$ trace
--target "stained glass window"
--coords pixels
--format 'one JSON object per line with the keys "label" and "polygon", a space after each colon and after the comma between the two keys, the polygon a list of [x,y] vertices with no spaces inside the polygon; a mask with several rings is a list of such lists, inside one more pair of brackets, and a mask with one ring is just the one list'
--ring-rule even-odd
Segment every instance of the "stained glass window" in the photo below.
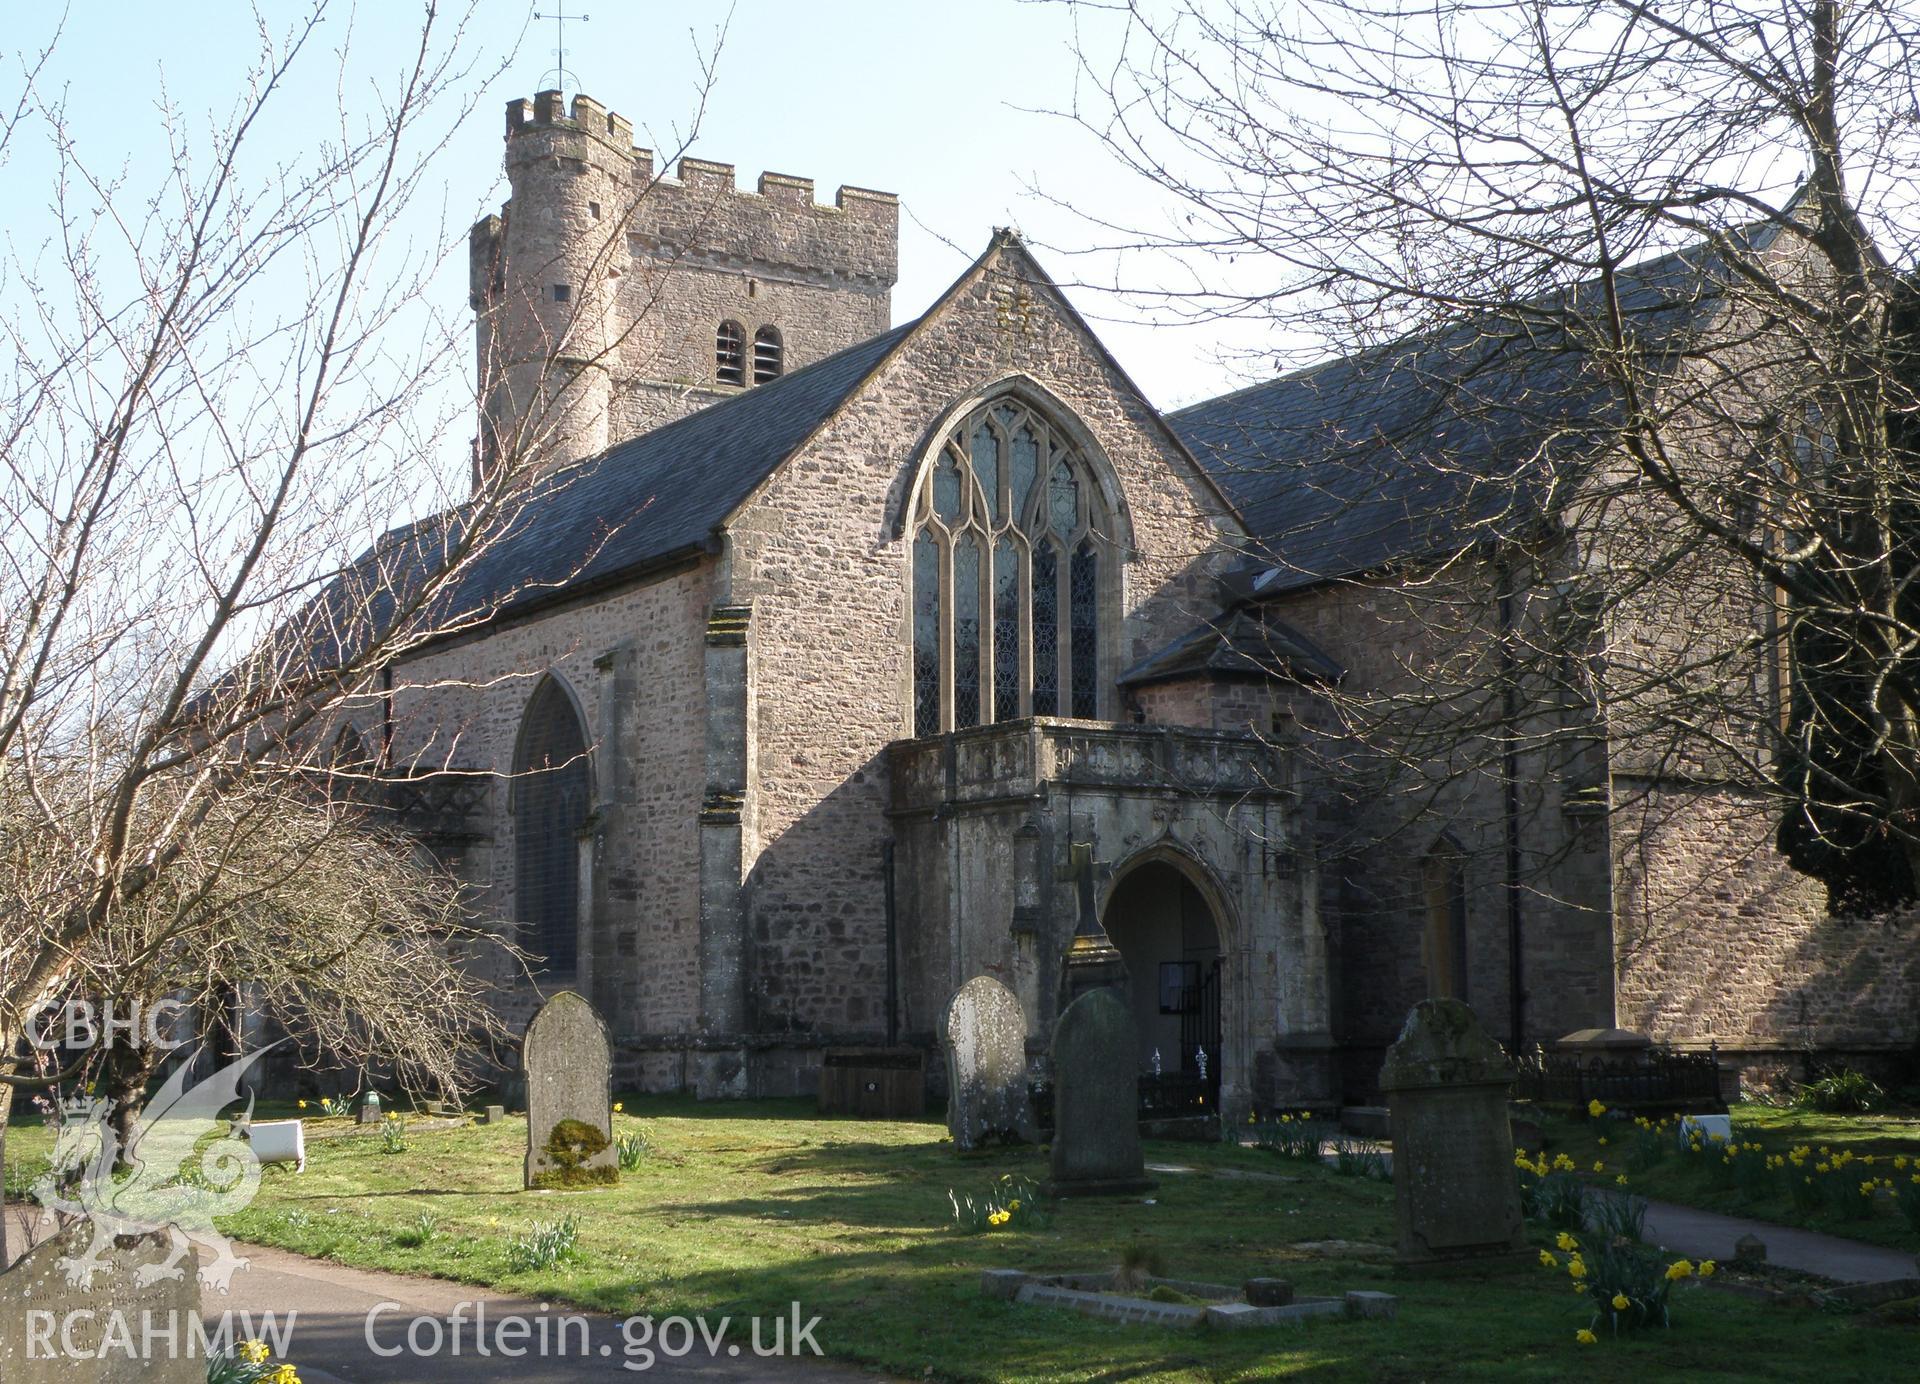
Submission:
{"label": "stained glass window", "polygon": [[1024,515],[1038,474],[1039,458],[1039,444],[1031,428],[1023,428],[1014,436],[1012,446],[1011,491],[1013,508],[1016,515]]}
{"label": "stained glass window", "polygon": [[988,511],[992,513],[996,520],[1004,517],[1004,506],[1001,501],[999,478],[1000,474],[999,441],[990,425],[983,420],[973,432],[970,453],[972,466]]}
{"label": "stained glass window", "polygon": [[1063,539],[1069,539],[1074,532],[1078,515],[1077,483],[1071,468],[1063,458],[1055,463],[1049,486],[1049,505],[1050,521],[1053,531]]}
{"label": "stained glass window", "polygon": [[994,548],[993,569],[994,600],[993,604],[994,720],[1016,719],[1020,714],[1021,672],[1019,658],[1020,634],[1020,567],[1018,550],[1010,539],[1003,537]]}
{"label": "stained glass window", "polygon": [[951,453],[943,451],[933,478],[933,497],[934,509],[939,518],[950,524],[959,517],[962,497],[961,480],[958,468]]}
{"label": "stained glass window", "polygon": [[981,553],[977,539],[969,533],[955,544],[953,556],[953,638],[954,660],[953,691],[955,729],[977,725],[980,719],[981,613],[980,589]]}
{"label": "stained glass window", "polygon": [[1058,580],[1056,552],[1052,544],[1043,541],[1033,554],[1033,655],[1035,667],[1032,699],[1034,716],[1058,715]]}
{"label": "stained glass window", "polygon": [[1096,717],[1102,707],[1099,648],[1105,609],[1118,587],[1107,544],[1114,528],[1096,472],[1070,432],[1009,395],[966,416],[936,447],[909,500],[915,526],[910,574],[914,733],[921,736],[1024,715]]}
{"label": "stained glass window", "polygon": [[1091,719],[1097,715],[1098,691],[1097,668],[1097,574],[1098,558],[1090,542],[1084,541],[1071,558],[1069,588],[1071,645],[1072,716]]}
{"label": "stained glass window", "polygon": [[939,603],[940,575],[940,551],[930,531],[923,528],[915,540],[913,562],[913,670],[916,737],[936,734],[941,729]]}

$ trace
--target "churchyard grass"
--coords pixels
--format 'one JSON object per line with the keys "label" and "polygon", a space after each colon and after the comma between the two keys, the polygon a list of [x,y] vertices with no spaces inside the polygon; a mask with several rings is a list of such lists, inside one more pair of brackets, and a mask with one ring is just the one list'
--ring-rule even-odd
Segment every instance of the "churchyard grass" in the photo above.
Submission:
{"label": "churchyard grass", "polygon": [[[1628,1175],[1630,1190],[1642,1196],[1920,1251],[1920,1118],[1911,1113],[1841,1114],[1736,1102],[1729,1110],[1739,1151],[1730,1159],[1705,1146],[1698,1152],[1680,1148],[1672,1127],[1649,1132],[1615,1112],[1600,1120],[1546,1118],[1542,1126],[1552,1154],[1565,1154],[1584,1174],[1598,1160],[1608,1170],[1590,1181],[1611,1186],[1615,1171]],[[1862,1195],[1861,1183],[1874,1182],[1873,1193]],[[1790,1158],[1799,1148],[1808,1151],[1796,1164]]]}
{"label": "churchyard grass", "polygon": [[[823,1320],[815,1335],[830,1354],[904,1376],[962,1380],[1532,1380],[1635,1381],[1708,1376],[1748,1380],[1877,1379],[1920,1375],[1920,1331],[1830,1312],[1773,1307],[1688,1283],[1672,1295],[1673,1326],[1577,1345],[1593,1309],[1558,1275],[1529,1262],[1496,1274],[1403,1279],[1379,1258],[1346,1258],[1295,1247],[1313,1241],[1392,1243],[1392,1186],[1250,1147],[1149,1142],[1147,1160],[1192,1170],[1154,1173],[1160,1187],[1140,1198],[1065,1200],[1043,1221],[971,1234],[955,1227],[949,1190],[982,1192],[1003,1177],[1044,1179],[1046,1160],[1033,1148],[957,1155],[939,1123],[817,1119],[806,1102],[715,1103],[628,1097],[615,1136],[645,1127],[652,1152],[619,1186],[575,1192],[523,1192],[524,1123],[409,1132],[404,1154],[384,1155],[377,1137],[311,1141],[306,1174],[269,1166],[254,1207],[222,1224],[237,1237],[355,1266],[441,1276],[617,1314],[783,1315],[794,1301]],[[1396,1322],[1338,1321],[1219,1334],[1124,1325],[988,1299],[978,1288],[983,1268],[1110,1269],[1145,1248],[1175,1276],[1235,1282],[1254,1274],[1289,1278],[1303,1295],[1372,1288],[1400,1295]],[[532,1239],[571,1218],[574,1233],[565,1252],[539,1267]],[[23,1127],[9,1137],[9,1153],[30,1163],[46,1151],[43,1131]],[[1553,1245],[1551,1232],[1530,1226],[1535,1249]],[[431,1236],[417,1234],[423,1212],[435,1218]]]}

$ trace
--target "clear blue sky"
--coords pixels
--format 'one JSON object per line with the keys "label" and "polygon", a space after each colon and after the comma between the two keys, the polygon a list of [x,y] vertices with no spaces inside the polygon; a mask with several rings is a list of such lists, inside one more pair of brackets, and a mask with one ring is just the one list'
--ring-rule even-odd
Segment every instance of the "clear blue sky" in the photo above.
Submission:
{"label": "clear blue sky", "polygon": [[[1073,254],[1098,242],[1099,232],[1026,189],[1039,185],[1066,204],[1122,217],[1154,214],[1145,189],[1112,164],[1085,131],[1043,111],[1069,108],[1074,98],[1073,15],[1062,6],[1003,0],[738,0],[695,153],[736,165],[743,186],[767,169],[813,177],[823,200],[842,182],[896,191],[904,204],[896,320],[917,313],[979,252],[996,225],[1019,225],[1058,278],[1110,284],[1117,270],[1111,258]],[[83,146],[97,163],[125,164],[135,185],[151,175],[162,145],[154,112],[162,75],[177,107],[189,117],[216,122],[231,108],[232,88],[254,51],[254,20],[246,5],[221,0],[159,6],[147,0],[75,0],[50,75],[65,86]],[[724,5],[653,0],[571,0],[592,17],[568,29],[570,83],[635,120],[638,141],[671,149],[687,125],[699,85],[693,30],[706,42],[726,13]],[[436,170],[444,180],[445,224],[454,235],[503,193],[499,172],[503,105],[515,95],[531,95],[554,62],[552,25],[528,20],[535,3],[484,0],[473,34],[496,61],[519,49],[505,75],[489,84]],[[1245,383],[1245,368],[1222,360],[1262,345],[1257,327],[1153,327],[1109,295],[1082,288],[1073,296],[1152,399],[1168,407]],[[350,41],[355,68],[397,67],[411,49],[418,14],[409,0],[339,6],[326,27],[329,47]],[[39,166],[28,152],[0,175],[5,230],[20,251],[48,232]],[[59,13],[45,6],[10,13],[6,66],[49,34]],[[322,54],[322,83],[301,98],[321,123],[338,104]],[[443,276],[446,310],[464,311],[464,256],[456,256]],[[259,0],[269,26],[282,29],[299,10],[285,0]],[[310,133],[291,120],[271,132],[290,157]]]}

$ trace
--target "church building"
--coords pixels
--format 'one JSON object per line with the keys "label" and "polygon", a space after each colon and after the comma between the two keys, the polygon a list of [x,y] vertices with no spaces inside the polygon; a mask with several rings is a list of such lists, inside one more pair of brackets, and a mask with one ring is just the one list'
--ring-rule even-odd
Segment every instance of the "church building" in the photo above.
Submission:
{"label": "church building", "polygon": [[[532,977],[501,973],[500,1004],[519,1015],[561,987],[586,993],[610,1024],[621,1084],[713,1096],[810,1093],[829,1047],[909,1043],[937,1056],[948,997],[974,975],[997,977],[1025,1007],[1037,1062],[1060,1003],[1063,959],[1077,935],[1108,938],[1123,963],[1145,1069],[1206,1070],[1227,1112],[1361,1100],[1408,1007],[1430,993],[1465,996],[1497,1035],[1528,1043],[1619,1023],[1667,1040],[1761,1053],[1796,1042],[1812,969],[1831,1043],[1865,1042],[1834,997],[1873,939],[1831,942],[1817,895],[1707,804],[1658,851],[1696,863],[1710,882],[1696,894],[1665,895],[1669,861],[1618,849],[1609,833],[1607,763],[1526,765],[1526,791],[1480,813],[1487,839],[1454,825],[1331,856],[1352,808],[1326,795],[1304,746],[1319,691],[1405,669],[1384,560],[1418,558],[1424,541],[1327,509],[1337,476],[1289,488],[1263,470],[1254,424],[1335,396],[1297,376],[1166,416],[1148,402],[1017,234],[1001,230],[934,304],[895,324],[898,205],[892,195],[844,186],[825,204],[807,179],[768,173],[742,192],[731,166],[686,158],[669,174],[633,143],[630,123],[586,97],[545,92],[507,108],[508,204],[473,229],[471,286],[484,405],[475,471],[534,454],[546,472],[533,503],[461,580],[493,599],[486,618],[432,643],[395,670],[384,726],[358,728],[397,775],[452,761],[454,790],[419,787],[411,822],[533,959]],[[1277,563],[1274,541],[1308,514],[1316,552]],[[1519,890],[1508,847],[1551,865]],[[1795,970],[1793,954],[1818,945],[1832,965]],[[1402,515],[1441,504],[1383,489]]]}

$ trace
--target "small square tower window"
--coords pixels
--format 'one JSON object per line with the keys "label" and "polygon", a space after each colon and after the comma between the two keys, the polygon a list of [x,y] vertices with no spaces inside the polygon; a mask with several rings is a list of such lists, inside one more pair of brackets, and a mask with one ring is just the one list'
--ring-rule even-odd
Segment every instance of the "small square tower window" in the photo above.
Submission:
{"label": "small square tower window", "polygon": [[601,219],[602,213],[601,204],[590,201],[588,205],[591,217],[596,221]]}
{"label": "small square tower window", "polygon": [[565,302],[570,300],[570,286],[566,284],[556,284],[552,286],[553,300],[557,302]]}

